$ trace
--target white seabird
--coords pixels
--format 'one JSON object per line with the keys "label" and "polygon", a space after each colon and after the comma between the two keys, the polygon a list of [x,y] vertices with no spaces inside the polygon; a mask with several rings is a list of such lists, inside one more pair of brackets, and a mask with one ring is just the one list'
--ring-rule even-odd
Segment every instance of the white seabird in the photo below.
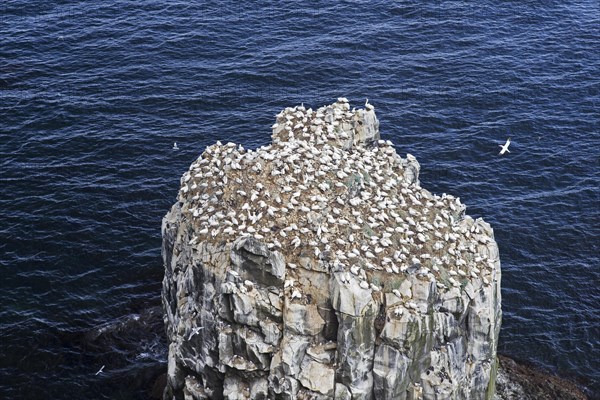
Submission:
{"label": "white seabird", "polygon": [[103,370],[105,367],[105,365],[101,365],[103,366],[94,374],[97,375],[98,375],[103,372]]}
{"label": "white seabird", "polygon": [[499,155],[501,155],[505,153],[506,152],[510,153],[509,149],[508,151],[509,144],[510,146],[511,141],[510,137],[509,137],[504,145],[499,145],[500,148],[501,146],[501,152],[500,150]]}
{"label": "white seabird", "polygon": [[196,327],[192,329],[188,338],[188,342],[194,335],[196,335],[204,328],[202,327]]}
{"label": "white seabird", "polygon": [[172,149],[174,150],[178,150],[179,148],[177,144],[177,142],[174,142]]}

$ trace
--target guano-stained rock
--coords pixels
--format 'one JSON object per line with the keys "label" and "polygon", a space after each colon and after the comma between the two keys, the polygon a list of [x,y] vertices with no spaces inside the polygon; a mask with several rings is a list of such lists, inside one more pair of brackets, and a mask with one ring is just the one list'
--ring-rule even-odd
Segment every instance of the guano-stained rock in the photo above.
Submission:
{"label": "guano-stained rock", "polygon": [[458,197],[432,194],[419,185],[420,165],[414,156],[400,157],[391,142],[380,140],[379,124],[372,104],[352,111],[347,100],[341,97],[336,103],[314,110],[299,106],[285,109],[276,117],[271,144],[251,151],[231,143],[210,145],[182,177],[178,199],[162,222],[164,273],[162,293],[165,323],[169,346],[167,387],[163,399],[491,399],[494,392],[497,341],[500,325],[500,262],[491,227],[482,220],[469,217]]}

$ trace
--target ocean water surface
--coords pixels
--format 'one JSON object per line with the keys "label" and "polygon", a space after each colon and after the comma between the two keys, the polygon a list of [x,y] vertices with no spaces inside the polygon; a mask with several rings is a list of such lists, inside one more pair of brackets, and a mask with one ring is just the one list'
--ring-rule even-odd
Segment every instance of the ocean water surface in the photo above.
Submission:
{"label": "ocean water surface", "polygon": [[[368,98],[380,118],[382,138],[392,140],[401,154],[413,153],[422,165],[421,185],[433,192],[459,195],[473,217],[482,217],[493,225],[501,253],[504,314],[499,351],[579,381],[593,398],[600,398],[600,27],[600,4],[591,0],[555,2],[477,1],[390,2],[386,1],[289,2],[80,1],[3,0],[0,11],[0,399],[145,399],[167,360],[159,305],[162,274],[160,222],[176,196],[181,175],[206,146],[218,140],[235,142],[251,148],[269,143],[273,118],[282,108],[302,103],[315,109],[345,95],[358,108]],[[511,136],[511,153],[499,156],[499,145]]]}

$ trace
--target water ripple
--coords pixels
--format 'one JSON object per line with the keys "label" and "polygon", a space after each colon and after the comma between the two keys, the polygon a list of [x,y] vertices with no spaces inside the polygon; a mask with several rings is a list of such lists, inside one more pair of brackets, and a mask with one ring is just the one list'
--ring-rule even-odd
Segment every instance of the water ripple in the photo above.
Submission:
{"label": "water ripple", "polygon": [[[413,153],[422,164],[422,184],[433,192],[459,194],[473,216],[482,216],[494,226],[503,262],[503,322],[500,349],[562,373],[581,377],[600,393],[599,337],[600,189],[600,114],[599,5],[595,1],[534,3],[509,1],[468,3],[449,1],[428,4],[350,1],[307,4],[290,2],[234,3],[221,0],[209,3],[159,2],[51,2],[7,0],[2,5],[0,80],[0,241],[2,275],[0,298],[0,377],[0,398],[66,398],[71,391],[95,398],[146,398],[150,379],[165,364],[157,335],[144,330],[134,321],[144,308],[158,304],[162,276],[159,221],[175,199],[180,175],[207,145],[217,140],[238,142],[251,149],[267,143],[274,116],[282,107],[302,103],[317,108],[343,95],[358,107],[368,97],[378,110],[383,138],[394,140],[400,153]],[[510,135],[513,140],[509,157],[497,157],[498,147]],[[144,340],[129,337],[124,327],[134,327]],[[94,336],[100,327],[110,327],[108,336]],[[93,375],[102,364],[107,364],[106,375]],[[181,144],[178,152],[170,150],[174,140]]]}

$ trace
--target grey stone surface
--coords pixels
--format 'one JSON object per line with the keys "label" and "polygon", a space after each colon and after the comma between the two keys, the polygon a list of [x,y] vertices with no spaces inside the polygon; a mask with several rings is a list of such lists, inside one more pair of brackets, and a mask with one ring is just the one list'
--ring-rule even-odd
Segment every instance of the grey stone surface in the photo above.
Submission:
{"label": "grey stone surface", "polygon": [[419,186],[420,163],[411,155],[401,158],[390,142],[380,140],[379,125],[373,106],[367,104],[365,110],[352,110],[344,98],[314,111],[300,106],[283,110],[277,117],[272,144],[250,152],[232,143],[209,146],[182,177],[178,199],[162,222],[164,274],[162,297],[169,350],[166,399],[492,399],[496,374],[496,347],[501,318],[500,297],[500,261],[490,225],[465,215],[465,206],[453,195],[434,195]]}

